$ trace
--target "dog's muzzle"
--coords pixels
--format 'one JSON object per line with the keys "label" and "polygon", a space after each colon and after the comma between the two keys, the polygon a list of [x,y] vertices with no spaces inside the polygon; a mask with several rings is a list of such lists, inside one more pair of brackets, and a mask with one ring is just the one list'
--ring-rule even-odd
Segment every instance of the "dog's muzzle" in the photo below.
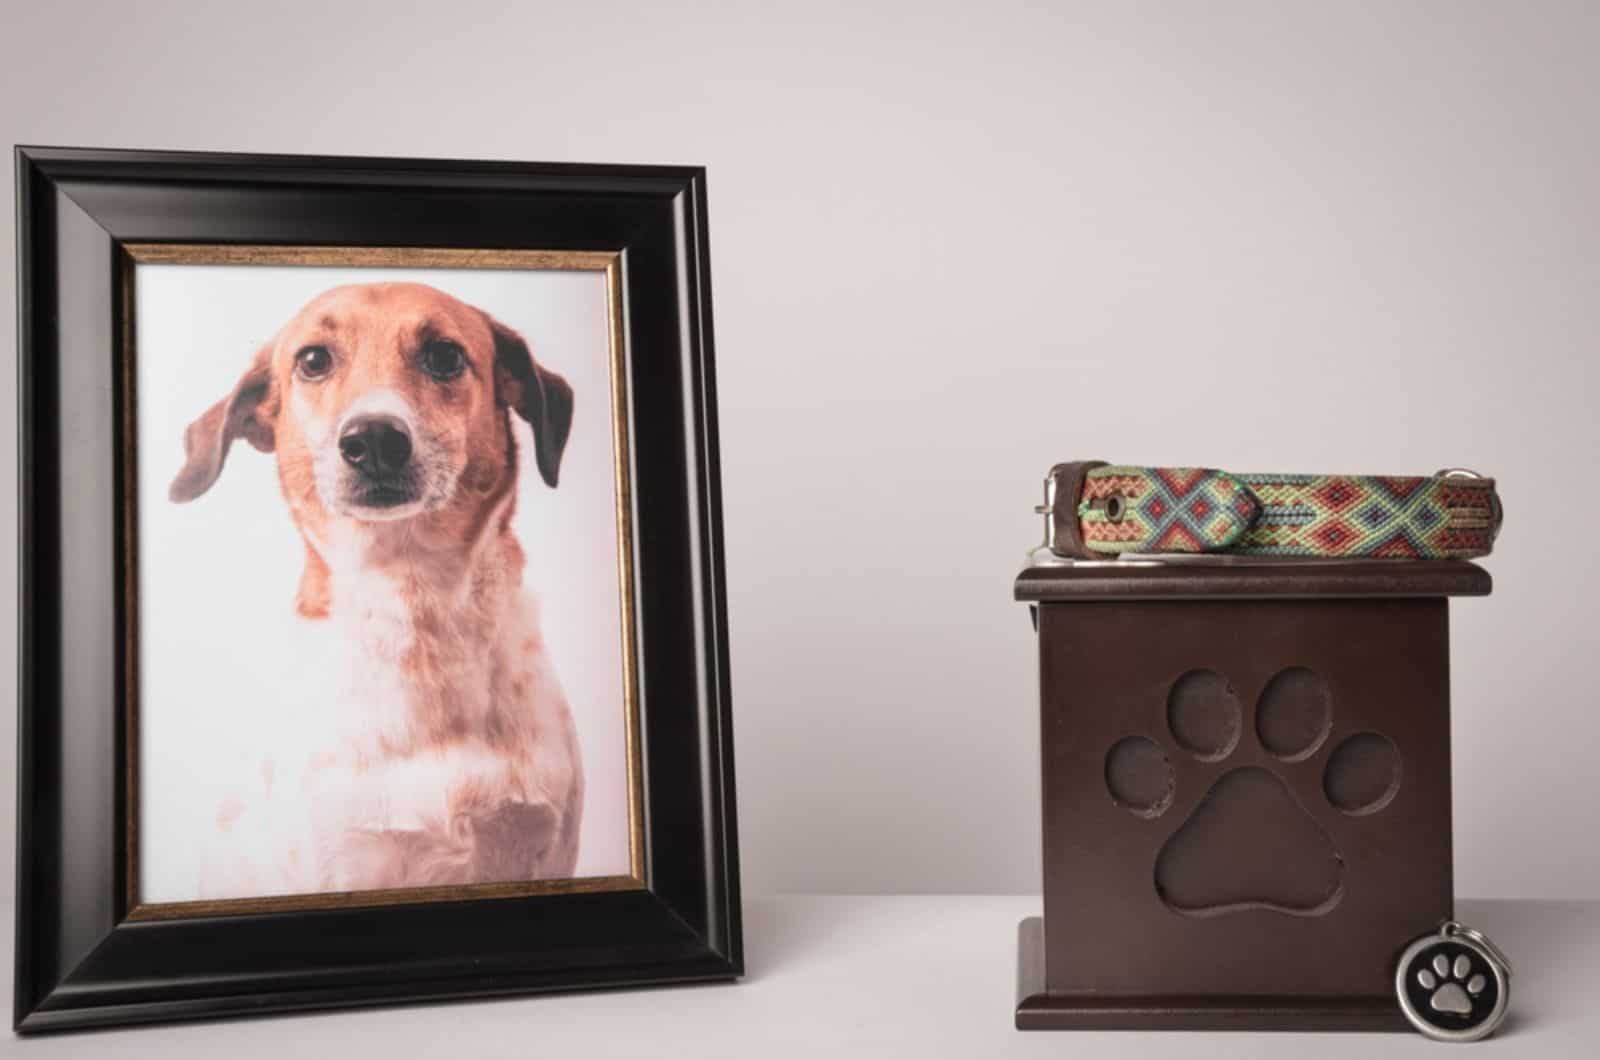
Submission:
{"label": "dog's muzzle", "polygon": [[350,498],[356,504],[367,507],[390,507],[416,500],[418,493],[413,464],[413,444],[410,430],[403,421],[388,415],[363,415],[351,419],[339,431],[338,446],[341,457],[354,474],[349,486]]}

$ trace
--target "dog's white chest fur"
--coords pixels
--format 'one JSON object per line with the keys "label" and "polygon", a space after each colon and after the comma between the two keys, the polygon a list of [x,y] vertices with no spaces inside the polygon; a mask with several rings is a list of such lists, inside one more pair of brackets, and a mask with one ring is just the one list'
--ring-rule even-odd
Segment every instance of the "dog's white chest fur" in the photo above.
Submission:
{"label": "dog's white chest fur", "polygon": [[537,879],[571,875],[575,864],[583,791],[577,740],[562,689],[544,651],[535,601],[514,585],[441,594],[373,571],[338,581],[327,619],[295,620],[294,649],[285,659],[284,712],[269,729],[280,737],[262,744],[259,769],[217,815],[220,843],[204,872],[201,889],[210,897]]}
{"label": "dog's white chest fur", "polygon": [[351,647],[340,675],[340,713],[349,738],[378,752],[381,748],[408,751],[429,738],[428,726],[437,719],[468,733],[482,730],[492,709],[514,697],[509,671],[526,663],[501,642],[501,635],[525,626],[537,633],[536,615],[518,613],[516,593],[487,606],[469,599],[465,588],[433,591],[421,614],[389,576],[360,570],[343,580],[327,620],[330,636]]}

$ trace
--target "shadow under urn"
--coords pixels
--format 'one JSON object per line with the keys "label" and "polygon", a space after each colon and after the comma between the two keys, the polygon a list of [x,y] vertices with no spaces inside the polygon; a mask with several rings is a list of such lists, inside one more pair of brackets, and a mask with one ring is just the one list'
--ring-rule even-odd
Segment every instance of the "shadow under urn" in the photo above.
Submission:
{"label": "shadow under urn", "polygon": [[1453,915],[1447,597],[1489,593],[1490,575],[1467,561],[1366,561],[1331,563],[1170,564],[1047,564],[1023,570],[1014,592],[1033,609],[1039,647],[1045,915],[1019,925],[1018,1028],[1407,1029],[1393,988],[1395,961],[1408,944]]}

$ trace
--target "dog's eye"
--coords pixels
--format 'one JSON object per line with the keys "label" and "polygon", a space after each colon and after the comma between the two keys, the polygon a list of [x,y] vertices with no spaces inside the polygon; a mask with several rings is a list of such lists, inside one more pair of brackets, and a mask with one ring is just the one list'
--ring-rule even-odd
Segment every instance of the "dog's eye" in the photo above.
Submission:
{"label": "dog's eye", "polygon": [[453,379],[461,374],[466,364],[464,352],[461,346],[448,340],[432,340],[425,345],[421,353],[420,362],[424,371],[436,380],[443,381]]}
{"label": "dog's eye", "polygon": [[296,373],[302,378],[308,380],[316,380],[325,376],[332,370],[333,362],[331,354],[325,346],[315,345],[305,347],[298,351],[295,358]]}

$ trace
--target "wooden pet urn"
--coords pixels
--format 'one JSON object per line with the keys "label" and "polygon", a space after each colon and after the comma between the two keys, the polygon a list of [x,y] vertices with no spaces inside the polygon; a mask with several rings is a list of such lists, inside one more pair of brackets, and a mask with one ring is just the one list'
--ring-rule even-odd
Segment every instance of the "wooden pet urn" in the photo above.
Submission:
{"label": "wooden pet urn", "polygon": [[1043,914],[1020,924],[1017,1028],[1406,1029],[1394,991],[1396,960],[1409,943],[1453,915],[1447,597],[1488,595],[1492,580],[1482,568],[1462,561],[1213,561],[1198,563],[1062,562],[1030,566],[1016,579],[1015,598],[1032,604],[1039,647],[1043,810]]}

